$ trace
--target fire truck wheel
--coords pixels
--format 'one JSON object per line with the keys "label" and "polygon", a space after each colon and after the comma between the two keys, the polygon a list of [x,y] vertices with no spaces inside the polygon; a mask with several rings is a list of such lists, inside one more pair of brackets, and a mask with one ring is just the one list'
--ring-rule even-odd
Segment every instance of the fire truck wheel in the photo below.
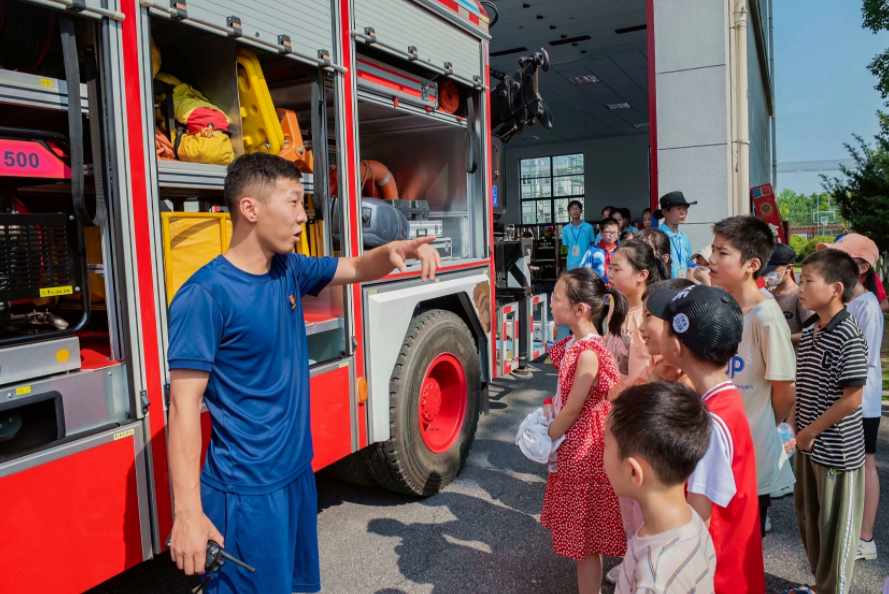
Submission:
{"label": "fire truck wheel", "polygon": [[360,452],[365,467],[379,485],[390,490],[421,496],[433,495],[454,480],[465,462],[476,431],[480,409],[481,386],[478,350],[470,330],[458,316],[448,311],[430,310],[417,315],[411,322],[390,380],[390,399],[391,437],[388,441],[374,444]]}
{"label": "fire truck wheel", "polygon": [[377,483],[371,475],[366,469],[359,453],[356,452],[338,461],[324,469],[325,472],[337,479],[344,482],[361,486],[370,487],[377,487]]}

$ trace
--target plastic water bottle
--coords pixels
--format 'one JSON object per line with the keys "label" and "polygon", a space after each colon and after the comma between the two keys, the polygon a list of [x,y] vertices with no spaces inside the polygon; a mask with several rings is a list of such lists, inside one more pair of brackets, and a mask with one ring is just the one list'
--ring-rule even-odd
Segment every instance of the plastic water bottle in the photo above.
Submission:
{"label": "plastic water bottle", "polygon": [[[552,398],[545,398],[543,409],[545,418],[551,423],[554,419],[556,414],[554,407]],[[550,456],[547,465],[550,473],[555,473],[557,470],[557,452],[553,451]]]}
{"label": "plastic water bottle", "polygon": [[[777,428],[778,432],[783,444],[785,444],[789,441],[795,437],[793,430],[790,425],[783,421]],[[791,451],[787,453],[788,458],[792,457],[795,452],[795,446]]]}
{"label": "plastic water bottle", "polygon": [[552,422],[555,416],[552,398],[545,398],[543,401],[543,410],[544,416],[548,422]]}

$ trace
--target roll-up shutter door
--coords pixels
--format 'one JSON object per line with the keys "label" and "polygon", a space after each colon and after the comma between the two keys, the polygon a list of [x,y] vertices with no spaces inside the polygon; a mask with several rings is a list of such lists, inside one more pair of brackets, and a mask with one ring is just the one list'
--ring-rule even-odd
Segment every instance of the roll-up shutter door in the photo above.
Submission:
{"label": "roll-up shutter door", "polygon": [[242,37],[245,42],[257,43],[271,50],[275,49],[317,61],[322,50],[333,62],[333,18],[330,0],[181,0],[179,15],[171,14],[176,11],[166,11],[165,0],[141,0],[143,5],[162,10],[166,15],[175,18],[184,16],[181,9],[184,5],[185,21],[207,26],[221,33],[234,37]]}
{"label": "roll-up shutter door", "polygon": [[368,27],[373,29],[379,42],[406,52],[411,45],[417,49],[418,61],[427,62],[441,69],[447,61],[452,64],[454,74],[473,82],[475,76],[481,76],[481,62],[480,41],[421,7],[408,0],[355,0],[355,22],[357,31],[363,34]]}

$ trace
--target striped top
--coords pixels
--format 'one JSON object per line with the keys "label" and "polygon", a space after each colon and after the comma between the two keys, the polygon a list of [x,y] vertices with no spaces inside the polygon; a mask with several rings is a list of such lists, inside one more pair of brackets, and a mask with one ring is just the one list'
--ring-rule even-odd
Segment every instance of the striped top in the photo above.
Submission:
{"label": "striped top", "polygon": [[[827,324],[815,332],[818,316],[812,316],[804,325],[797,361],[797,398],[796,425],[798,432],[813,423],[841,398],[845,387],[867,385],[867,343],[860,327],[847,309],[843,309]],[[853,470],[863,466],[865,457],[862,410],[860,406],[851,413],[816,437],[812,451],[803,453],[811,456],[813,462],[838,470]]]}
{"label": "striped top", "polygon": [[714,590],[714,576],[717,562],[713,544],[706,526],[700,516],[690,507],[692,518],[688,523],[680,527],[647,537],[633,536],[627,546],[627,552],[622,564],[615,594],[687,594],[691,592],[698,594],[712,594]]}

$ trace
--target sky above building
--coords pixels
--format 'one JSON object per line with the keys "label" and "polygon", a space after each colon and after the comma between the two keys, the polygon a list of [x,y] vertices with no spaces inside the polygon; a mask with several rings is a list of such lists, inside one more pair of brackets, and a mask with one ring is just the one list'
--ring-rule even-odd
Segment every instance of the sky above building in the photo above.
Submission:
{"label": "sky above building", "polygon": [[[853,142],[853,134],[861,135],[870,144],[879,129],[876,113],[885,104],[874,87],[876,78],[865,68],[874,56],[889,47],[889,32],[874,34],[862,28],[861,0],[774,0],[775,71],[777,103],[777,154],[779,163],[850,158],[842,143]],[[787,188],[806,193],[821,191],[821,180],[818,173],[778,173],[778,191]],[[840,175],[837,171],[823,172],[829,176]]]}

